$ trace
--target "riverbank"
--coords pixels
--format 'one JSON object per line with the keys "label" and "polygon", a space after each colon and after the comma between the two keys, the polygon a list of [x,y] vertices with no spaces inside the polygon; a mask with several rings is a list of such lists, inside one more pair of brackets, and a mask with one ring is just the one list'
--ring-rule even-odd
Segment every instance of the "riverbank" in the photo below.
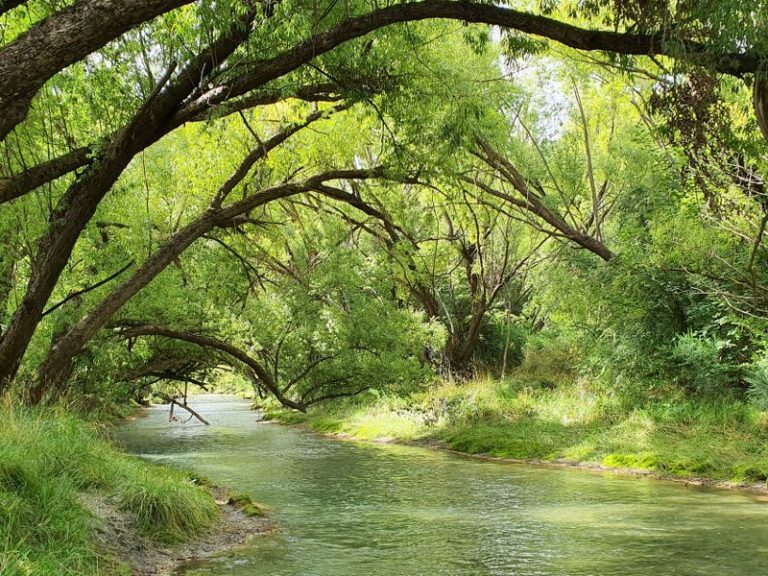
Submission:
{"label": "riverbank", "polygon": [[181,563],[206,556],[242,543],[252,534],[268,531],[270,526],[257,507],[242,495],[231,497],[202,478],[124,454],[103,437],[96,427],[60,410],[29,410],[7,407],[0,408],[0,540],[0,572],[3,576],[58,575],[98,576],[125,575],[152,576],[168,574]]}
{"label": "riverbank", "polygon": [[389,441],[430,446],[473,456],[543,465],[576,467],[623,474],[647,476],[696,484],[766,493],[768,474],[768,416],[745,403],[733,400],[698,402],[678,396],[631,406],[616,396],[578,384],[553,388],[535,388],[518,381],[479,380],[462,386],[447,384],[406,397],[367,398],[314,410],[306,415],[282,411],[268,412],[267,417],[286,423],[300,423],[317,432],[370,441]]}

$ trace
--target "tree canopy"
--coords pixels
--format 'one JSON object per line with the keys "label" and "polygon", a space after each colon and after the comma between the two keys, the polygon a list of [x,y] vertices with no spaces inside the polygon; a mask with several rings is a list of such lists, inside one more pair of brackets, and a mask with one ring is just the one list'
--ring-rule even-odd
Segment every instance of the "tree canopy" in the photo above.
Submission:
{"label": "tree canopy", "polygon": [[71,396],[106,402],[142,396],[155,385],[180,382],[202,387],[233,377],[299,411],[331,398],[426,385],[437,376],[461,379],[481,370],[503,372],[521,361],[528,338],[566,338],[579,349],[586,370],[667,379],[694,393],[743,392],[768,365],[767,201],[765,183],[768,95],[763,70],[768,57],[765,3],[611,0],[488,3],[448,0],[387,3],[287,0],[0,1],[0,388],[37,402]]}

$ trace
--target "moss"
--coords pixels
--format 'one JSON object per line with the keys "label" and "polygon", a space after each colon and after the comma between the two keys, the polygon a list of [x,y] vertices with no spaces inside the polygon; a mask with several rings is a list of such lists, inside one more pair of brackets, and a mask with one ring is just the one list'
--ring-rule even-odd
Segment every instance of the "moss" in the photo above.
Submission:
{"label": "moss", "polygon": [[305,414],[296,411],[279,408],[281,409],[268,409],[263,411],[262,418],[266,421],[274,421],[286,424],[299,424],[305,421],[307,417]]}
{"label": "moss", "polygon": [[247,516],[254,517],[259,517],[264,515],[263,510],[255,503],[253,501],[249,495],[244,493],[237,493],[230,496],[227,503],[234,506],[237,508]]}
{"label": "moss", "polygon": [[648,452],[642,452],[635,454],[629,454],[613,453],[606,456],[602,461],[602,465],[609,468],[615,468],[619,469],[624,468],[646,470],[659,470],[659,459],[656,454]]}
{"label": "moss", "polygon": [[188,471],[186,474],[186,478],[193,484],[210,489],[215,488],[215,484],[207,477],[203,475],[199,474],[195,472]]}

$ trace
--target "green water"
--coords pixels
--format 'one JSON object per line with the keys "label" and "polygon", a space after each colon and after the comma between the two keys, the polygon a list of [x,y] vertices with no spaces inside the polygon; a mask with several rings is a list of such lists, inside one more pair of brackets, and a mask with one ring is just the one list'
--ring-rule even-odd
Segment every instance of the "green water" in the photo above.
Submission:
{"label": "green water", "polygon": [[746,495],[690,488],[656,481],[481,461],[418,448],[333,441],[286,427],[259,422],[247,403],[222,397],[200,397],[193,405],[211,421],[211,425],[169,423],[167,412],[160,407],[122,429],[121,435],[128,449],[142,456],[195,470],[267,504],[279,531],[256,539],[244,549],[187,569],[187,575],[356,576],[516,575],[521,576],[687,576],[760,576],[768,574],[768,505]]}

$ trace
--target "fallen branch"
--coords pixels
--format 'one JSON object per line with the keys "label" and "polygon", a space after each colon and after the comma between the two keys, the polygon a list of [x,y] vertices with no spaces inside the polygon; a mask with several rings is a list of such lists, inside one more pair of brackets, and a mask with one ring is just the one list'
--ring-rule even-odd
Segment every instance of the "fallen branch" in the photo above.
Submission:
{"label": "fallen branch", "polygon": [[167,402],[173,407],[174,405],[179,407],[185,410],[201,422],[206,425],[210,425],[210,423],[197,412],[186,404],[180,402],[175,398],[170,396],[163,393],[156,392],[155,394],[159,397]]}

